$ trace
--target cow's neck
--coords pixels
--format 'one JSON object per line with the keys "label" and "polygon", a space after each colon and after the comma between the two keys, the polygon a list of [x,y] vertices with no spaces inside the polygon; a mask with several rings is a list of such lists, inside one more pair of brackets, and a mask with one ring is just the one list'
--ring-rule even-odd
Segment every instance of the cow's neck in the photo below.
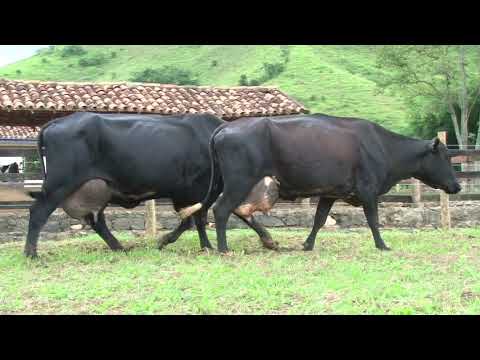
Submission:
{"label": "cow's neck", "polygon": [[402,136],[396,135],[388,139],[384,144],[389,156],[390,161],[388,175],[388,181],[392,186],[401,180],[416,177],[421,168],[421,163],[426,146],[425,141]]}

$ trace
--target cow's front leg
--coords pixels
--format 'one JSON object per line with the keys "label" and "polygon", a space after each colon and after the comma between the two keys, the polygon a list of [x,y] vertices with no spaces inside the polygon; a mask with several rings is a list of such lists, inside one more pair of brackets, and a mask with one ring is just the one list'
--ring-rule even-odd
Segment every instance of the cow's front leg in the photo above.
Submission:
{"label": "cow's front leg", "polygon": [[309,251],[313,250],[317,234],[319,230],[325,223],[328,217],[329,212],[335,201],[335,199],[320,198],[318,202],[317,208],[316,212],[313,226],[311,232],[306,240],[303,245],[305,251]]}
{"label": "cow's front leg", "polygon": [[374,200],[370,200],[364,203],[363,207],[366,218],[374,238],[376,248],[383,250],[391,250],[384,242],[380,235],[379,229],[378,218],[378,199],[375,198]]}

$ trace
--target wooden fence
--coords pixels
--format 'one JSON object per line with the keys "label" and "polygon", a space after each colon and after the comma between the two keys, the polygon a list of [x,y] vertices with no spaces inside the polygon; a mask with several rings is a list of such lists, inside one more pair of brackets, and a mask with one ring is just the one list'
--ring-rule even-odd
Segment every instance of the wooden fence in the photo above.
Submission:
{"label": "wooden fence", "polygon": [[[468,165],[475,164],[476,161],[480,161],[480,149],[449,149],[451,165],[456,169],[456,175],[462,185],[462,192],[454,195],[448,195],[442,191],[433,189],[412,178],[400,182],[388,193],[380,197],[380,202],[395,202],[415,204],[419,206],[428,201],[440,202],[442,210],[442,227],[450,228],[449,201],[475,201],[480,200],[480,178],[480,166],[472,171],[462,169]],[[20,174],[0,174],[0,187],[4,188],[20,191],[28,190],[33,191],[40,191],[43,176],[38,173],[22,173]],[[167,199],[159,199],[145,202],[146,210],[146,229],[149,236],[154,237],[156,233],[155,205],[163,205],[172,203]],[[6,201],[0,197],[0,209],[25,209],[31,205],[32,200],[12,201]],[[297,201],[279,201],[278,206],[311,206],[316,204],[318,198],[313,197]],[[439,132],[438,135],[442,142],[446,144],[446,132]]]}

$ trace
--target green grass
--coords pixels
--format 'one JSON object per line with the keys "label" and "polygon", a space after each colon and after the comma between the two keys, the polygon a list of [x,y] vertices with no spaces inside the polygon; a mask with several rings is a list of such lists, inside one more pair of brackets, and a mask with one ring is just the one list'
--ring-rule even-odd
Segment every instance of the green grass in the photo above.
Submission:
{"label": "green grass", "polygon": [[[394,250],[390,252],[381,252],[375,249],[368,230],[320,232],[313,252],[304,252],[299,249],[309,230],[291,229],[287,230],[271,230],[273,237],[282,244],[279,253],[262,249],[258,240],[250,230],[231,230],[228,234],[233,254],[229,256],[200,252],[196,233],[190,230],[177,242],[158,252],[153,241],[121,235],[120,239],[126,245],[135,245],[128,254],[110,252],[96,235],[63,241],[39,242],[39,260],[26,260],[22,254],[23,243],[0,244],[0,314],[32,313],[37,314],[480,314],[480,229],[456,229],[448,232],[433,230],[411,231],[383,230],[384,239]],[[209,237],[214,240],[214,232],[209,230]]]}
{"label": "green grass", "polygon": [[[274,63],[281,62],[281,47],[256,45],[245,46],[219,45],[192,46],[180,45],[145,46],[141,45],[117,45],[97,46],[83,46],[89,52],[85,55],[63,58],[60,54],[60,47],[52,53],[45,51],[30,58],[0,68],[0,77],[15,79],[30,79],[64,81],[128,81],[134,72],[141,71],[148,67],[159,68],[166,65],[171,65],[190,70],[197,75],[201,85],[236,86],[242,74],[247,75],[249,79],[258,78],[263,72],[262,67],[264,62]],[[375,79],[380,71],[374,67],[375,59],[375,46],[342,46],[338,45],[304,46],[290,46],[290,59],[283,73],[265,84],[275,85],[285,92],[303,103],[313,112],[321,112],[334,115],[361,117],[378,122],[392,130],[404,133],[408,132],[406,109],[401,99],[392,95],[375,95]],[[96,53],[103,53],[109,61],[99,66],[80,67],[77,63],[82,56],[91,56]],[[111,57],[111,51],[116,53],[115,58]],[[217,61],[217,66],[212,66],[213,60]]]}

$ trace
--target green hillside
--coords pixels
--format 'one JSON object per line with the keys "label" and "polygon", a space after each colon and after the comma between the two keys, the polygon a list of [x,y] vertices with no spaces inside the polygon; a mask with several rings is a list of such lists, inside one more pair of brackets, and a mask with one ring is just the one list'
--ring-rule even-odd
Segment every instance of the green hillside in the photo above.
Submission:
{"label": "green hillside", "polygon": [[[203,46],[171,45],[155,46],[133,45],[85,46],[86,53],[63,56],[62,46],[56,46],[54,50],[43,50],[31,58],[0,68],[0,77],[15,79],[30,79],[64,81],[129,81],[134,73],[149,68],[158,68],[168,65],[192,71],[201,85],[231,86],[238,85],[242,73],[250,79],[260,78],[264,72],[263,63],[280,63],[284,61],[285,51],[288,51],[288,60],[282,73],[264,84],[277,86],[294,98],[302,102],[313,112],[322,112],[334,115],[361,117],[376,121],[393,130],[408,133],[406,110],[400,98],[386,95],[376,95],[374,80],[379,71],[374,68],[375,52],[373,46],[262,46],[258,45],[244,46],[207,45]],[[103,57],[103,63],[98,65],[82,66],[79,62]]]}

